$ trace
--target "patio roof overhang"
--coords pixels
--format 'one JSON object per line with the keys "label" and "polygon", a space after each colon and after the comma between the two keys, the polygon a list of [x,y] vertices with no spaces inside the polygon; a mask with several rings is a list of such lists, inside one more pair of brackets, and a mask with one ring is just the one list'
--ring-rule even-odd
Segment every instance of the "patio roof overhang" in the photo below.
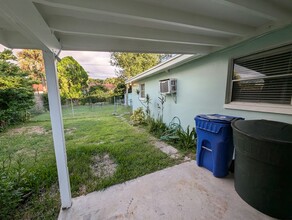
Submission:
{"label": "patio roof overhang", "polygon": [[188,54],[194,54],[202,56],[227,47],[252,37],[266,33],[291,24],[292,20],[292,5],[291,0],[169,0],[158,1],[154,0],[45,0],[0,0],[0,43],[8,48],[35,49],[43,50],[45,61],[54,144],[58,171],[62,208],[69,208],[71,204],[71,196],[63,126],[62,115],[55,62],[55,56],[61,50],[100,51],[141,52]]}
{"label": "patio roof overhang", "polygon": [[267,32],[292,23],[292,5],[290,0],[193,0],[167,0],[163,1],[149,0],[100,0],[96,1],[84,0],[0,0],[0,43],[10,48],[22,48],[60,50],[121,51],[142,52],[191,54],[198,53],[203,55],[231,45],[253,36]]}

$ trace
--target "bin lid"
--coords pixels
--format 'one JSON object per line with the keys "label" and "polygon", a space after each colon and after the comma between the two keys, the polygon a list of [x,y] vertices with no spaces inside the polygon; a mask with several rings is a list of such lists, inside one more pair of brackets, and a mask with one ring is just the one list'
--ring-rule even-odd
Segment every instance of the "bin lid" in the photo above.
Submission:
{"label": "bin lid", "polygon": [[229,124],[233,121],[237,119],[244,119],[240,117],[231,116],[216,114],[201,114],[199,115],[198,115],[194,118],[206,120],[214,122],[221,123]]}
{"label": "bin lid", "polygon": [[248,120],[244,121],[239,121],[232,123],[233,130],[234,129],[235,129],[239,132],[247,136],[262,140],[273,142],[282,143],[287,143],[292,144],[292,124],[288,124],[283,122],[272,121],[268,120]]}

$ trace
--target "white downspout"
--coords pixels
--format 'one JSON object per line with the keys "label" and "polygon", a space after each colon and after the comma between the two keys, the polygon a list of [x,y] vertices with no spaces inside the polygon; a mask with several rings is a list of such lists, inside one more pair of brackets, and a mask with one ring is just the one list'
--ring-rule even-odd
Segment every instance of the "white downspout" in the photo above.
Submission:
{"label": "white downspout", "polygon": [[65,143],[64,130],[62,116],[62,112],[61,105],[59,88],[56,67],[55,59],[55,55],[51,51],[47,51],[43,50],[43,55],[45,64],[45,68],[47,83],[49,104],[51,121],[54,146],[56,161],[57,165],[58,177],[61,200],[61,205],[63,209],[70,208],[72,204],[71,197],[71,193],[69,176],[67,164],[67,159]]}

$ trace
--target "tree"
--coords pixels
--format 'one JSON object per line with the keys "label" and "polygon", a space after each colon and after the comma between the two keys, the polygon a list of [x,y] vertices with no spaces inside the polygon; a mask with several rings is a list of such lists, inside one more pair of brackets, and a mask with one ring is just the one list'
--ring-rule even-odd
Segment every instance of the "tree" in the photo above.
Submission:
{"label": "tree", "polygon": [[115,66],[118,68],[117,72],[119,76],[123,77],[124,79],[128,79],[156,65],[160,62],[160,54],[138,53],[131,53],[113,52],[115,53],[111,53],[111,59],[110,61],[111,65]]}
{"label": "tree", "polygon": [[90,87],[88,92],[88,96],[86,101],[90,103],[103,102],[105,102],[108,97],[109,99],[110,95],[109,90],[104,86],[101,84],[97,85],[95,85]]}
{"label": "tree", "polygon": [[42,52],[43,51],[37,50],[33,50],[25,49],[17,53],[18,62],[21,69],[30,73],[31,78],[37,82],[42,84],[45,89],[46,87],[45,70],[43,57]]}
{"label": "tree", "polygon": [[106,78],[104,81],[105,84],[115,84],[116,86],[117,77],[112,77],[110,78]]}
{"label": "tree", "polygon": [[61,96],[72,101],[74,99],[78,99],[82,97],[88,86],[88,75],[86,71],[84,69],[73,57],[69,56],[67,56],[62,59],[57,65],[58,75],[59,79],[59,83]]}
{"label": "tree", "polygon": [[114,94],[117,96],[123,96],[123,94],[124,94],[126,90],[126,86],[124,82],[121,82],[120,84],[119,82],[114,90]]}
{"label": "tree", "polygon": [[30,77],[28,73],[23,71],[16,65],[10,62],[9,60],[16,60],[16,58],[13,54],[11,50],[5,50],[0,53],[0,131],[4,129],[8,125],[17,123],[25,121],[28,117],[27,111],[34,105],[34,98],[32,86],[33,82]]}
{"label": "tree", "polygon": [[11,50],[6,49],[0,53],[0,59],[3,63],[3,61],[16,60],[16,58],[13,54]]}
{"label": "tree", "polygon": [[103,84],[104,82],[104,80],[102,79],[97,79],[89,78],[88,81],[89,86],[91,84],[95,85],[93,84]]}

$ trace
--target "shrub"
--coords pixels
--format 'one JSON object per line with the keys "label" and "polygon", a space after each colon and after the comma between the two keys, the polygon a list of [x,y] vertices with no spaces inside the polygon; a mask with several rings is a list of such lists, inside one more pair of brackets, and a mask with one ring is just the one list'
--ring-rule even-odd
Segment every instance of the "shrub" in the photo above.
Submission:
{"label": "shrub", "polygon": [[45,111],[49,111],[49,104],[48,97],[48,93],[44,93],[42,97],[43,99],[44,107]]}
{"label": "shrub", "polygon": [[[34,106],[34,98],[32,86],[33,82],[28,76],[28,73],[21,71],[18,66],[17,66],[5,59],[15,59],[11,52],[7,52],[7,50],[1,53],[0,54],[0,131],[10,124],[15,124],[27,120],[29,116],[28,111],[30,108]],[[11,57],[5,58],[8,56],[2,56],[4,52],[6,54],[11,53]]]}
{"label": "shrub", "polygon": [[182,127],[181,127],[179,118],[175,117],[174,117],[169,125],[165,131],[160,138],[162,140],[167,141],[182,149],[188,150],[186,149],[192,149],[196,144],[196,133],[194,128],[190,129],[189,125],[185,131]]}
{"label": "shrub", "polygon": [[88,103],[91,104],[101,102],[106,102],[108,97],[104,96],[106,97],[104,97],[93,95],[89,95],[89,96],[82,98],[79,99],[82,105],[84,105]]}
{"label": "shrub", "polygon": [[189,149],[195,147],[196,143],[196,133],[194,128],[193,127],[190,131],[189,125],[186,130],[185,132],[183,129],[179,129],[177,132],[177,136],[178,138],[177,142],[180,147],[184,149]]}
{"label": "shrub", "polygon": [[145,114],[142,107],[141,107],[137,109],[133,112],[133,114],[130,118],[132,121],[134,125],[138,125],[146,123],[145,122]]}
{"label": "shrub", "polygon": [[159,137],[165,132],[167,128],[166,124],[162,121],[162,118],[156,119],[149,117],[148,117],[147,121],[149,132],[153,134],[157,137]]}
{"label": "shrub", "polygon": [[55,167],[55,163],[41,163],[38,159],[37,152],[36,150],[34,159],[35,161],[30,164],[25,163],[26,157],[27,156],[21,155],[16,156],[11,153],[3,156],[0,165],[0,219],[14,219],[15,210],[19,208],[28,200],[32,197],[37,195],[42,192],[56,182],[57,176]]}
{"label": "shrub", "polygon": [[31,187],[31,183],[32,173],[28,172],[27,168],[23,166],[23,162],[24,158],[22,157],[17,158],[16,162],[16,166],[11,166],[11,155],[9,158],[2,162],[2,166],[0,169],[0,219],[6,219],[13,216],[14,210],[23,202],[30,196],[33,190]]}

